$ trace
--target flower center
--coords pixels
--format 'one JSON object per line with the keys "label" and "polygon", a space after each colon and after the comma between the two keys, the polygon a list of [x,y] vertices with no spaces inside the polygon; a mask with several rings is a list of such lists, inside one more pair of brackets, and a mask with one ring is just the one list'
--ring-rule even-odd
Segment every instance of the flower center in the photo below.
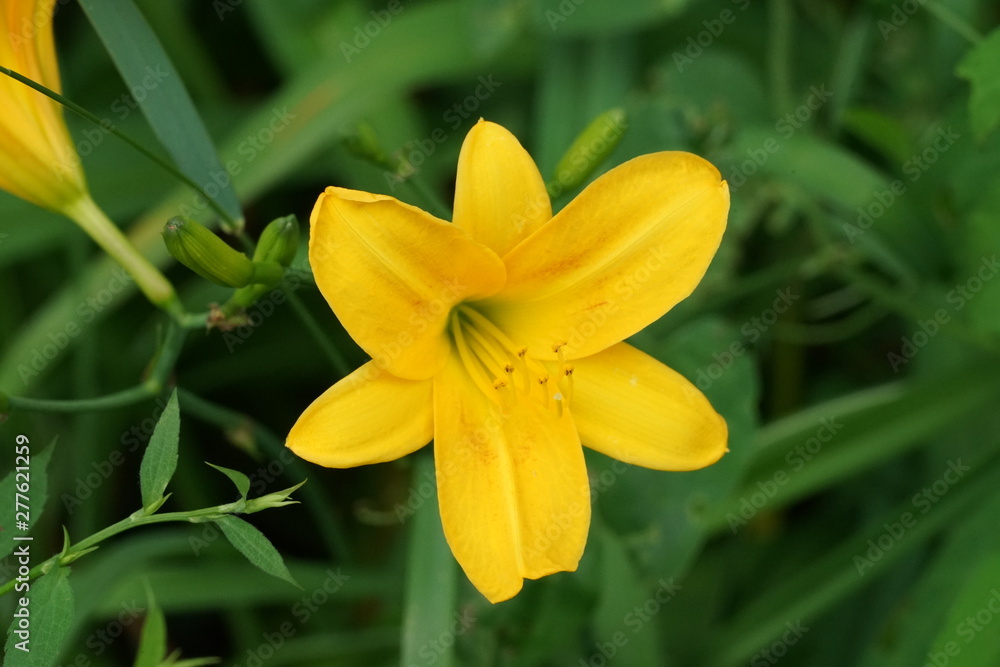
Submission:
{"label": "flower center", "polygon": [[502,407],[508,407],[515,401],[524,398],[538,400],[557,417],[561,417],[564,409],[569,407],[573,391],[573,366],[566,363],[563,354],[564,343],[555,343],[552,348],[559,356],[559,362],[544,363],[532,357],[526,347],[514,344],[498,327],[476,310],[461,304],[453,310],[449,326],[453,341],[464,366],[475,384],[488,398]]}

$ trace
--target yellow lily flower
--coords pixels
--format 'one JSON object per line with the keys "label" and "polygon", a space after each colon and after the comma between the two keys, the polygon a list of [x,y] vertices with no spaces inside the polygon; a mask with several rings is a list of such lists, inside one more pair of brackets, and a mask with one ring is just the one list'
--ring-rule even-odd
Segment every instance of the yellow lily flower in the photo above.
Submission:
{"label": "yellow lily flower", "polygon": [[[132,275],[137,285],[153,303],[168,309],[176,309],[178,305],[172,285],[135,248],[91,198],[77,153],[65,123],[60,105],[50,98],[14,79],[0,73],[0,188],[41,207],[63,214],[72,219]],[[58,93],[61,89],[52,28],[55,0],[0,0],[0,32],[7,38],[0,40],[0,65]]]}
{"label": "yellow lily flower", "polygon": [[719,246],[729,208],[728,187],[711,163],[688,153],[664,152],[637,157],[602,175],[554,217],[539,169],[513,135],[500,126],[482,120],[469,132],[459,156],[453,224],[390,197],[330,186],[319,198],[311,217],[310,260],[318,286],[346,330],[373,359],[329,389],[307,408],[289,433],[287,444],[297,455],[324,466],[340,468],[393,460],[433,441],[440,512],[447,542],[472,583],[493,603],[517,595],[525,579],[576,569],[584,548],[590,524],[589,484],[581,444],[628,463],[663,470],[693,470],[712,464],[726,452],[727,426],[700,391],[678,373],[622,341],[651,323],[694,290]]}
{"label": "yellow lily flower", "polygon": [[[62,109],[55,101],[9,77],[0,76],[0,94],[4,111],[0,120],[0,188],[42,207],[61,212],[86,194],[87,188],[76,152],[62,115]],[[59,73],[52,33],[52,16],[56,0],[0,0],[0,30],[7,38],[0,41],[0,64],[57,92],[61,90]]]}

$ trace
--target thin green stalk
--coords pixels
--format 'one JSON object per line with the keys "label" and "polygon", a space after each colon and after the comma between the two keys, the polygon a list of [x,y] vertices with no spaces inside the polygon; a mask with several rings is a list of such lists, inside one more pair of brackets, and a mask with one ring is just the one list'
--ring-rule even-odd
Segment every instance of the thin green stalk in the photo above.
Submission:
{"label": "thin green stalk", "polygon": [[[933,307],[917,303],[863,270],[852,266],[843,266],[838,271],[844,279],[868,293],[874,300],[886,308],[911,320],[916,321],[929,318],[933,315]],[[988,352],[1000,353],[1000,347],[994,339],[968,326],[954,317],[942,330],[947,334],[968,342]]]}
{"label": "thin green stalk", "polygon": [[966,21],[951,9],[942,3],[932,1],[925,4],[927,10],[946,25],[973,44],[978,44],[983,41],[984,37]]}
{"label": "thin green stalk", "polygon": [[352,369],[338,349],[328,338],[315,319],[296,294],[288,292],[288,300],[296,314],[317,343],[334,368],[342,377],[351,373]]}
{"label": "thin green stalk", "polygon": [[443,220],[451,220],[452,216],[452,211],[430,187],[425,183],[418,173],[406,178],[406,182],[424,201],[424,203],[432,214]]}
{"label": "thin green stalk", "polygon": [[235,229],[239,226],[224,210],[221,206],[208,196],[200,186],[180,171],[173,165],[154,154],[137,141],[114,126],[109,126],[100,118],[80,105],[11,69],[0,66],[0,72],[43,94],[92,123],[99,126],[104,130],[116,136],[199,194],[216,212],[219,216]]}
{"label": "thin green stalk", "polygon": [[[310,474],[303,461],[288,452],[281,440],[269,430],[245,414],[218,405],[184,389],[178,389],[178,397],[189,414],[224,429],[240,428],[249,429],[269,456],[285,464],[290,477],[304,479]],[[300,491],[304,503],[313,515],[319,529],[319,533],[331,555],[341,562],[350,562],[352,557],[348,542],[340,525],[335,519],[331,509],[335,505],[320,484],[306,484]]]}
{"label": "thin green stalk", "polygon": [[[416,514],[411,523],[407,559],[401,639],[401,665],[407,665],[419,662],[427,647],[435,642],[452,622],[457,605],[457,564],[444,537],[436,494]],[[430,452],[424,450],[415,457],[413,480],[419,480],[434,475],[434,459]],[[437,664],[441,667],[450,667],[455,664],[454,644],[450,643],[437,653]]]}
{"label": "thin green stalk", "polygon": [[150,302],[175,317],[183,311],[173,286],[156,267],[145,258],[87,194],[61,210],[75,222],[110,256],[126,270]]}
{"label": "thin green stalk", "polygon": [[767,54],[772,111],[777,114],[783,114],[792,110],[791,79],[790,67],[791,59],[791,44],[793,16],[790,0],[769,0],[769,38]]}
{"label": "thin green stalk", "polygon": [[[201,523],[215,520],[227,515],[236,514],[246,503],[241,500],[235,502],[199,510],[144,515],[144,510],[140,509],[128,517],[91,535],[57,555],[53,556],[32,568],[27,575],[29,580],[37,578],[58,566],[70,564],[90,551],[104,540],[130,529],[141,526],[169,522]],[[12,579],[0,586],[0,597],[14,589],[18,579]]]}
{"label": "thin green stalk", "polygon": [[96,398],[89,399],[65,400],[36,399],[21,397],[9,397],[10,408],[15,409],[29,411],[59,413],[71,413],[89,411],[109,410],[143,401],[155,395],[146,385],[142,384],[131,388]]}
{"label": "thin green stalk", "polygon": [[136,403],[156,396],[161,393],[181,351],[187,331],[171,319],[168,325],[152,361],[152,370],[148,378],[142,383],[133,387],[97,398],[62,400],[36,399],[21,397],[8,397],[10,408],[31,411],[66,413],[108,410]]}

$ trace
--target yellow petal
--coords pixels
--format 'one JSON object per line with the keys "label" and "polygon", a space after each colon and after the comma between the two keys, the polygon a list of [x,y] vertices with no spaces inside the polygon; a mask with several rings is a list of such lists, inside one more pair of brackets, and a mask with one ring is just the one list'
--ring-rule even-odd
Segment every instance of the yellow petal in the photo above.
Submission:
{"label": "yellow petal", "polygon": [[432,401],[432,381],[404,381],[378,369],[374,362],[369,362],[335,384],[312,403],[299,418],[288,435],[286,445],[297,455],[311,462],[328,467],[343,468],[394,460],[415,451],[430,441],[433,432]]}
{"label": "yellow petal", "polygon": [[478,307],[520,345],[526,345],[534,356],[552,360],[554,344],[566,343],[563,353],[570,359],[590,355],[625,339],[654,321],[693,291],[705,272],[720,243],[729,207],[728,187],[711,163],[688,153],[666,152],[637,157],[599,177],[549,222],[503,257],[508,271],[505,289]]}
{"label": "yellow petal", "polygon": [[533,160],[513,135],[504,128],[494,123],[481,120],[467,134],[459,156],[453,221],[475,240],[488,246],[501,256],[537,229],[552,217],[550,200],[543,180]]}
{"label": "yellow petal", "polygon": [[311,216],[310,261],[318,287],[351,337],[384,369],[405,379],[427,379],[442,368],[450,346],[444,331],[451,308],[460,301],[494,294],[506,280],[503,264],[494,252],[470,239],[461,229],[393,198],[331,187],[319,198]]}
{"label": "yellow petal", "polygon": [[625,462],[653,469],[682,471],[699,469],[715,462],[725,453],[727,445],[727,426],[702,393],[684,377],[652,357],[625,343],[621,343],[593,356],[576,360],[574,364],[574,392],[571,410],[584,445]]}
{"label": "yellow petal", "polygon": [[440,509],[447,542],[469,579],[492,603],[508,599],[521,590],[523,578],[537,578],[554,572],[575,570],[584,549],[590,521],[589,485],[582,451],[574,424],[567,410],[560,419],[533,400],[518,400],[510,395],[503,412],[478,389],[458,360],[452,357],[442,374],[435,379],[435,460]]}
{"label": "yellow petal", "polygon": [[[0,187],[37,205],[61,212],[85,195],[86,187],[79,159],[64,122],[61,107],[46,96],[7,76],[0,76],[0,158]],[[7,37],[0,41],[0,63],[9,68],[57,92],[61,89],[52,32],[52,16],[56,0],[10,0],[0,6],[0,32]]]}

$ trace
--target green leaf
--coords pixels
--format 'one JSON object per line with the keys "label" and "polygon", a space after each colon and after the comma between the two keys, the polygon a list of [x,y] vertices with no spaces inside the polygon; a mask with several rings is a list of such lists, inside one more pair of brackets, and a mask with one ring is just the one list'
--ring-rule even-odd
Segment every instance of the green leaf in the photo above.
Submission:
{"label": "green leaf", "polygon": [[682,12],[687,4],[687,0],[635,0],[625,3],[594,3],[560,0],[544,0],[534,4],[539,33],[578,37],[585,35],[605,35],[648,26],[658,21],[663,21]]}
{"label": "green leaf", "polygon": [[[952,525],[940,548],[927,563],[922,575],[897,603],[897,611],[883,622],[887,627],[878,635],[884,637],[893,635],[913,638],[907,642],[881,641],[870,647],[863,667],[902,667],[929,662],[928,653],[944,653],[949,659],[949,667],[965,664],[998,664],[996,659],[986,659],[990,642],[996,650],[996,636],[990,637],[993,628],[982,634],[969,632],[972,628],[961,623],[969,616],[974,618],[997,588],[1000,571],[1000,532],[995,530],[997,514],[1000,510],[1000,496],[988,496],[960,521]],[[961,655],[950,655],[957,647]]]}
{"label": "green leaf", "polygon": [[64,567],[55,569],[33,582],[26,597],[30,600],[28,621],[30,634],[26,637],[18,635],[22,620],[16,612],[26,608],[19,605],[9,628],[5,650],[6,657],[4,663],[5,667],[50,667],[54,664],[71,627],[74,613],[74,600],[72,590],[68,582],[69,568]]}
{"label": "green leaf", "polygon": [[[456,563],[444,538],[435,492],[417,512],[412,522],[408,551],[406,578],[404,589],[404,617],[402,628],[401,665],[425,664],[427,647],[433,642],[439,649],[436,664],[442,667],[449,667],[454,664],[454,635],[448,643],[440,641],[442,635],[448,633],[453,623],[456,609]],[[412,479],[419,480],[434,474],[433,458],[425,454],[417,457]]]}
{"label": "green leaf", "polygon": [[256,528],[250,524],[234,516],[225,516],[215,521],[231,544],[253,564],[265,572],[301,588],[287,569],[280,554],[266,537]]}
{"label": "green leaf", "polygon": [[246,500],[250,487],[250,480],[244,473],[234,470],[206,462],[210,466],[226,475],[235,484],[242,499]]}
{"label": "green leaf", "polygon": [[735,664],[767,645],[782,633],[786,621],[800,619],[808,625],[837,603],[889,572],[906,556],[922,548],[927,541],[954,525],[993,493],[1000,479],[1000,467],[995,462],[967,475],[925,515],[915,512],[912,499],[908,498],[872,520],[858,532],[848,536],[826,552],[825,556],[796,568],[778,585],[769,588],[754,600],[744,601],[728,629],[719,634],[715,648],[721,657],[718,664]]}
{"label": "green leaf", "polygon": [[178,454],[180,419],[176,388],[172,394],[153,432],[140,466],[140,483],[143,506],[148,507],[160,500],[176,469]]}
{"label": "green leaf", "polygon": [[[50,445],[36,455],[29,455],[30,470],[28,479],[29,485],[28,502],[29,512],[29,526],[27,531],[16,531],[17,509],[15,495],[18,483],[23,483],[24,478],[17,479],[17,470],[13,470],[0,481],[0,496],[3,500],[0,504],[0,527],[9,534],[28,535],[42,514],[47,496],[47,478],[46,471],[54,449],[56,439],[53,439]],[[2,539],[0,543],[0,558],[4,558],[13,551],[17,543],[10,539]]]}
{"label": "green leaf", "polygon": [[837,484],[924,442],[926,438],[968,418],[972,414],[997,401],[1000,396],[1000,383],[991,368],[966,368],[919,382],[893,383],[848,394],[800,411],[772,423],[760,430],[754,448],[755,459],[745,478],[744,486],[734,494],[726,509],[730,527],[746,518],[740,514],[748,499],[758,497],[767,487],[767,509],[774,511],[802,498]]}
{"label": "green leaf", "polygon": [[656,610],[649,615],[655,616],[662,606],[673,598],[679,586],[675,586],[673,578],[665,579],[661,578],[654,590],[644,588],[621,540],[596,521],[593,532],[600,544],[601,570],[599,600],[593,616],[594,632],[599,644],[591,645],[593,657],[599,647],[611,646],[615,652],[613,658],[622,664],[641,665],[665,664],[663,653],[656,629],[646,627],[648,620],[637,614],[634,609],[652,607]]}
{"label": "green leaf", "polygon": [[202,667],[206,665],[220,664],[222,659],[214,657],[193,658],[179,661],[174,661],[173,656],[163,663],[163,665],[168,665],[172,667]]}
{"label": "green leaf", "polygon": [[978,138],[983,139],[1000,124],[1000,69],[1000,29],[995,29],[989,36],[970,50],[957,67],[956,74],[970,81],[972,89],[969,106],[971,124]]}
{"label": "green leaf", "polygon": [[134,95],[154,132],[182,172],[205,190],[213,190],[217,193],[212,197],[234,221],[242,221],[241,207],[208,133],[186,89],[158,39],[132,0],[81,0],[81,5],[127,85],[133,90],[142,90],[146,95]]}
{"label": "green leaf", "polygon": [[167,643],[165,618],[162,609],[157,605],[152,590],[147,590],[148,605],[136,657],[134,667],[156,667],[162,663],[166,655]]}

